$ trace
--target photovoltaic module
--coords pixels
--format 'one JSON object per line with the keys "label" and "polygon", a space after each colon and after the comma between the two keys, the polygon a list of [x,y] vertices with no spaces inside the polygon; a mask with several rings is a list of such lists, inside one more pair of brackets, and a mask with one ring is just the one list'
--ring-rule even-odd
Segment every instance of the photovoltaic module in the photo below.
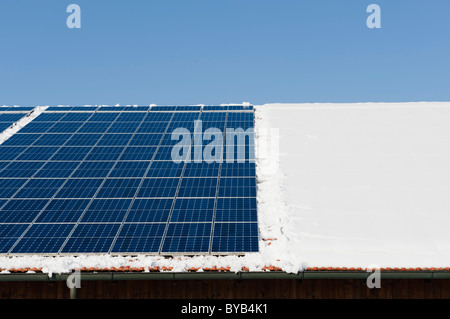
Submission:
{"label": "photovoltaic module", "polygon": [[[254,114],[252,106],[164,106],[140,107],[50,107],[0,145],[0,254],[18,255],[23,254],[120,254],[191,255],[202,254],[225,255],[258,251],[257,193],[254,146]],[[0,108],[0,132],[27,114],[32,108]]]}

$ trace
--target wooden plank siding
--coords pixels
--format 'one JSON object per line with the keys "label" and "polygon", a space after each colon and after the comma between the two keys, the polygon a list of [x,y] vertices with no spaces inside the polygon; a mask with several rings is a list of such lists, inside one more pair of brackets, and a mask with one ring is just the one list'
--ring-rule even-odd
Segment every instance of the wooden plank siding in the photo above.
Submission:
{"label": "wooden plank siding", "polygon": [[[450,298],[450,279],[423,280],[419,279],[390,279],[382,280],[382,289],[367,289],[364,280],[340,280],[336,279],[318,280],[254,280],[161,280],[113,281],[82,281],[82,286],[78,291],[78,299],[166,299],[238,299],[242,298],[257,299],[337,299],[397,299]],[[0,298],[5,299],[69,299],[69,291],[64,281],[46,282],[34,282],[0,282]]]}

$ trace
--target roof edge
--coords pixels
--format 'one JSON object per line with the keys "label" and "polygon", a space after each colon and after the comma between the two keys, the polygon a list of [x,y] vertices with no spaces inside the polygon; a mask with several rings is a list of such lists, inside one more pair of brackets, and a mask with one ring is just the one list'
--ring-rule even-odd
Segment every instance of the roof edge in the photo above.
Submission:
{"label": "roof edge", "polygon": [[[289,273],[282,271],[231,272],[172,272],[169,271],[165,272],[80,272],[81,280],[92,281],[131,280],[214,280],[221,279],[236,280],[259,279],[265,280],[274,279],[280,280],[285,279],[305,280],[310,279],[367,279],[371,272],[363,271],[305,271],[297,273]],[[450,271],[430,271],[425,270],[421,271],[380,271],[381,279],[450,279]],[[71,273],[49,275],[45,273],[10,273],[8,274],[0,274],[0,281],[66,281]]]}

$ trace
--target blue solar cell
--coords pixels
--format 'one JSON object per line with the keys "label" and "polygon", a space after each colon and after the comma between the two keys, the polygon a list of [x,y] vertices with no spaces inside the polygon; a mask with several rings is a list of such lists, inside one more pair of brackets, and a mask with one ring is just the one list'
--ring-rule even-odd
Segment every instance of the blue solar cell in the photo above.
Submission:
{"label": "blue solar cell", "polygon": [[71,237],[91,238],[98,237],[106,238],[111,237],[115,237],[119,229],[120,224],[85,223],[87,224],[79,224],[75,229]]}
{"label": "blue solar cell", "polygon": [[1,145],[0,146],[0,160],[3,161],[11,161],[13,160],[27,148],[25,147],[8,147]]}
{"label": "blue solar cell", "polygon": [[254,252],[258,251],[258,230],[257,223],[215,223],[214,230],[214,234],[212,244],[212,252]]}
{"label": "blue solar cell", "polygon": [[27,227],[27,225],[21,224],[0,224],[0,239],[11,238],[16,238],[20,237]]}
{"label": "blue solar cell", "polygon": [[163,244],[162,252],[168,253],[175,252],[208,252],[209,248],[211,231],[211,223],[174,223],[169,225]]}
{"label": "blue solar cell", "polygon": [[130,143],[130,146],[158,146],[163,136],[163,134],[135,134],[132,139]]}
{"label": "blue solar cell", "polygon": [[147,113],[137,113],[131,112],[129,113],[121,113],[117,119],[116,118],[116,122],[135,122],[139,123],[145,118],[146,114]]}
{"label": "blue solar cell", "polygon": [[133,204],[126,218],[126,222],[135,223],[135,222],[144,223],[167,222],[169,217],[173,202],[173,199],[136,199]]}
{"label": "blue solar cell", "polygon": [[110,112],[106,113],[95,113],[89,118],[88,122],[112,122],[118,117],[120,113],[113,112]]}
{"label": "blue solar cell", "polygon": [[111,125],[108,130],[107,133],[134,133],[137,129],[139,127],[139,123],[137,122],[116,122]]}
{"label": "blue solar cell", "polygon": [[88,177],[93,178],[102,177],[106,177],[113,166],[114,166],[114,162],[83,162],[74,173],[71,177],[77,178]]}
{"label": "blue solar cell", "polygon": [[60,248],[73,228],[74,224],[34,224],[25,234],[12,251],[12,253],[47,253],[51,254],[57,253]]}
{"label": "blue solar cell", "polygon": [[8,253],[8,252],[18,239],[18,237],[11,237],[7,238],[0,238],[0,253],[4,254]]}
{"label": "blue solar cell", "polygon": [[166,147],[159,147],[155,156],[154,160],[157,161],[184,161],[190,158],[190,153],[188,150],[185,154],[183,148]]}
{"label": "blue solar cell", "polygon": [[141,181],[141,179],[107,179],[104,184],[100,190],[97,196],[99,198],[133,198],[136,192]]}
{"label": "blue solar cell", "polygon": [[115,236],[119,230],[120,224],[79,224],[70,238],[62,250],[62,253],[90,253],[95,252],[97,253],[108,252],[111,246]]}
{"label": "blue solar cell", "polygon": [[235,145],[230,144],[225,146],[224,151],[224,157],[225,157],[224,161],[234,163],[236,162],[241,163],[249,162],[250,163],[254,163],[255,159],[254,146],[244,145],[239,145],[241,146]]}
{"label": "blue solar cell", "polygon": [[149,112],[144,120],[144,121],[143,125],[146,122],[169,122],[171,119],[173,114],[172,113],[154,112],[152,109],[151,112]]}
{"label": "blue solar cell", "polygon": [[60,179],[31,179],[28,183],[24,185],[22,189],[15,195],[15,198],[52,198],[62,184],[63,184],[64,180]]}
{"label": "blue solar cell", "polygon": [[171,122],[184,122],[191,123],[196,120],[198,120],[200,116],[200,112],[190,112],[188,113],[174,113]]}
{"label": "blue solar cell", "polygon": [[111,123],[107,122],[106,123],[102,122],[87,122],[82,125],[77,132],[78,133],[105,133],[108,128],[110,127]]}
{"label": "blue solar cell", "polygon": [[84,122],[93,116],[94,113],[67,113],[64,117],[59,120],[62,122]]}
{"label": "blue solar cell", "polygon": [[105,134],[101,140],[98,143],[99,146],[126,146],[133,135],[131,134]]}
{"label": "blue solar cell", "polygon": [[248,178],[244,177],[242,178],[221,178],[220,181],[218,197],[256,197],[256,178]]}
{"label": "blue solar cell", "polygon": [[196,163],[191,162],[186,164],[185,170],[183,176],[186,177],[218,177],[219,173],[220,165],[220,163],[208,163],[206,162]]}
{"label": "blue solar cell", "polygon": [[124,151],[125,147],[96,147],[92,149],[92,150],[86,158],[87,161],[114,161],[118,159]]}
{"label": "blue solar cell", "polygon": [[97,191],[103,180],[101,179],[68,179],[67,182],[58,194],[54,197],[59,198],[92,198]]}
{"label": "blue solar cell", "polygon": [[189,111],[191,112],[200,111],[202,107],[203,106],[199,105],[197,106],[178,106],[176,107],[176,111]]}
{"label": "blue solar cell", "polygon": [[24,134],[16,133],[8,139],[2,143],[2,146],[28,146],[30,145],[42,136],[42,134]]}
{"label": "blue solar cell", "polygon": [[175,111],[177,107],[175,106],[152,106],[150,111],[152,112],[171,111]]}
{"label": "blue solar cell", "polygon": [[45,135],[44,135],[36,141],[33,145],[36,146],[60,146],[64,144],[72,135],[68,134],[47,134]]}
{"label": "blue solar cell", "polygon": [[212,222],[215,202],[215,198],[201,199],[187,199],[177,198],[175,202],[174,208],[171,217],[170,222]]}
{"label": "blue solar cell", "polygon": [[14,106],[12,107],[7,111],[23,112],[21,111],[30,111],[34,109],[34,107],[30,106]]}
{"label": "blue solar cell", "polygon": [[129,161],[133,161],[137,160],[142,161],[147,161],[152,160],[154,154],[156,150],[156,147],[127,147],[124,152],[120,159],[120,160]]}
{"label": "blue solar cell", "polygon": [[145,173],[151,162],[149,161],[136,162],[128,161],[119,161],[109,175],[109,177],[142,177],[146,174]]}
{"label": "blue solar cell", "polygon": [[211,178],[183,178],[181,182],[180,188],[177,197],[215,197],[216,193],[218,178]]}
{"label": "blue solar cell", "polygon": [[[248,106],[238,105],[229,105],[228,108],[229,111],[243,111],[247,110],[249,111],[253,110],[253,106],[252,105]],[[252,112],[251,114],[253,114]]]}
{"label": "blue solar cell", "polygon": [[49,107],[44,111],[49,112],[51,111],[52,112],[58,111],[56,112],[66,112],[70,111],[73,107],[63,106],[56,106],[54,107]]}
{"label": "blue solar cell", "polygon": [[31,223],[38,215],[40,211],[46,204],[48,200],[10,200],[0,211],[0,223]]}
{"label": "blue solar cell", "polygon": [[125,107],[123,111],[125,112],[123,113],[130,112],[145,112],[149,111],[150,107],[148,106],[127,106],[129,107]]}
{"label": "blue solar cell", "polygon": [[0,162],[0,171],[5,168],[5,167],[9,165],[9,162]]}
{"label": "blue solar cell", "polygon": [[175,178],[154,178],[150,179],[145,179],[140,189],[137,197],[143,198],[148,197],[148,198],[155,197],[155,198],[162,197],[174,197],[178,186],[179,179]]}
{"label": "blue solar cell", "polygon": [[157,253],[161,244],[162,237],[118,237],[116,241],[112,250],[112,253],[118,253],[122,252],[131,253]]}
{"label": "blue solar cell", "polygon": [[158,252],[166,224],[124,224],[124,225],[119,234],[115,244],[111,252]]}
{"label": "blue solar cell", "polygon": [[16,160],[33,161],[45,161],[51,158],[56,152],[59,148],[57,147],[44,147],[40,146],[38,147],[30,147],[25,150],[20,156],[18,156]]}
{"label": "blue solar cell", "polygon": [[74,111],[83,111],[88,112],[97,110],[98,107],[96,106],[75,106],[77,107],[72,107],[71,111],[73,112]]}
{"label": "blue solar cell", "polygon": [[226,106],[205,106],[203,107],[203,111],[221,111],[226,112],[228,110],[228,106],[224,105]]}
{"label": "blue solar cell", "polygon": [[181,177],[182,171],[183,173],[184,163],[178,163],[178,164],[171,161],[153,161],[147,173],[147,177],[151,178],[156,177]]}
{"label": "blue solar cell", "polygon": [[14,114],[12,113],[8,114],[2,113],[4,114],[0,114],[0,122],[10,122],[11,124],[19,120],[26,115],[22,113],[18,114]]}
{"label": "blue solar cell", "polygon": [[200,121],[201,119],[203,123],[208,122],[214,122],[221,123],[225,123],[227,117],[227,113],[221,113],[223,112],[216,113],[218,112],[214,112],[210,113],[202,113],[201,116]]}
{"label": "blue solar cell", "polygon": [[94,237],[89,238],[77,237],[77,238],[73,237],[68,240],[66,244],[62,250],[62,253],[70,253],[74,254],[78,253],[107,253],[112,245],[114,238]]}
{"label": "blue solar cell", "polygon": [[97,223],[105,222],[112,223],[122,222],[126,214],[131,203],[131,199],[94,199],[91,204],[84,214],[81,220],[82,223],[88,223],[92,222]]}
{"label": "blue solar cell", "polygon": [[89,147],[61,147],[55,154],[52,158],[53,161],[78,161],[83,160],[90,151],[93,148]]}
{"label": "blue solar cell", "polygon": [[52,199],[49,203],[45,209],[41,213],[38,218],[36,222],[39,223],[73,223],[78,221],[88,204],[89,204],[90,200],[86,199],[81,200],[67,199]]}
{"label": "blue solar cell", "polygon": [[100,106],[97,110],[97,111],[108,112],[120,112],[128,108],[125,106]]}
{"label": "blue solar cell", "polygon": [[164,122],[143,122],[139,127],[139,128],[136,133],[145,134],[160,134],[165,132],[167,127],[168,127],[168,123]]}
{"label": "blue solar cell", "polygon": [[217,200],[215,216],[215,222],[257,222],[257,203],[256,198],[220,198],[220,196]]}
{"label": "blue solar cell", "polygon": [[252,177],[256,176],[256,170],[255,163],[236,163],[238,162],[233,163],[229,163],[223,162],[221,168],[221,173],[220,173],[222,177]]}
{"label": "blue solar cell", "polygon": [[47,123],[49,124],[53,124],[58,121],[67,114],[63,113],[41,113],[39,116],[34,119],[33,118],[33,122],[54,122],[52,123]]}
{"label": "blue solar cell", "polygon": [[0,122],[0,132],[4,131],[5,130],[12,125],[11,124],[11,123]]}
{"label": "blue solar cell", "polygon": [[8,167],[1,171],[0,172],[0,178],[29,178],[33,176],[45,163],[46,162],[12,162]]}
{"label": "blue solar cell", "polygon": [[102,136],[102,134],[76,134],[72,136],[72,137],[66,144],[66,146],[94,146],[97,142]]}
{"label": "blue solar cell", "polygon": [[83,122],[59,122],[55,124],[48,130],[48,133],[74,133],[78,131],[83,125]]}
{"label": "blue solar cell", "polygon": [[8,238],[0,238],[0,253],[4,254],[8,253],[8,252],[18,239],[18,237],[12,237]]}
{"label": "blue solar cell", "polygon": [[43,122],[30,122],[32,123],[28,123],[27,125],[20,129],[20,133],[44,133],[48,131],[54,124],[55,123]]}
{"label": "blue solar cell", "polygon": [[160,237],[164,235],[166,224],[164,223],[139,224],[136,223],[125,223],[123,227],[117,237]]}
{"label": "blue solar cell", "polygon": [[35,176],[37,178],[66,178],[70,176],[71,174],[77,167],[80,163],[78,162],[47,162],[39,171]]}
{"label": "blue solar cell", "polygon": [[227,120],[228,122],[233,121],[241,122],[243,121],[254,122],[254,113],[252,112],[247,113],[241,112],[234,113],[234,112],[232,113],[228,113]]}
{"label": "blue solar cell", "polygon": [[22,187],[22,185],[26,183],[27,179],[0,179],[0,198],[4,198],[8,199]]}

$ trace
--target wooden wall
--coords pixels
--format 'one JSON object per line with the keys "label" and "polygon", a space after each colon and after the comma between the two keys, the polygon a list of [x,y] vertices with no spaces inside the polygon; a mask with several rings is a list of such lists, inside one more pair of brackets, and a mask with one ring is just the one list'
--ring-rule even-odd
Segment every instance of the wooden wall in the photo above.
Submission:
{"label": "wooden wall", "polygon": [[[382,289],[368,289],[363,280],[244,280],[240,281],[234,280],[190,280],[168,281],[159,280],[147,281],[82,281],[78,294],[78,299],[97,299],[102,298],[137,299],[142,298],[149,299],[168,298],[172,299],[185,298],[195,299],[200,298],[214,299],[219,298],[229,299],[250,298],[290,299],[295,298],[333,298],[362,299],[381,298],[385,299],[412,298],[450,298],[450,280],[407,280],[403,279],[391,280],[385,280],[381,281]],[[0,282],[0,299],[22,299],[26,298],[51,299],[69,298],[69,290],[63,280],[53,282]]]}

